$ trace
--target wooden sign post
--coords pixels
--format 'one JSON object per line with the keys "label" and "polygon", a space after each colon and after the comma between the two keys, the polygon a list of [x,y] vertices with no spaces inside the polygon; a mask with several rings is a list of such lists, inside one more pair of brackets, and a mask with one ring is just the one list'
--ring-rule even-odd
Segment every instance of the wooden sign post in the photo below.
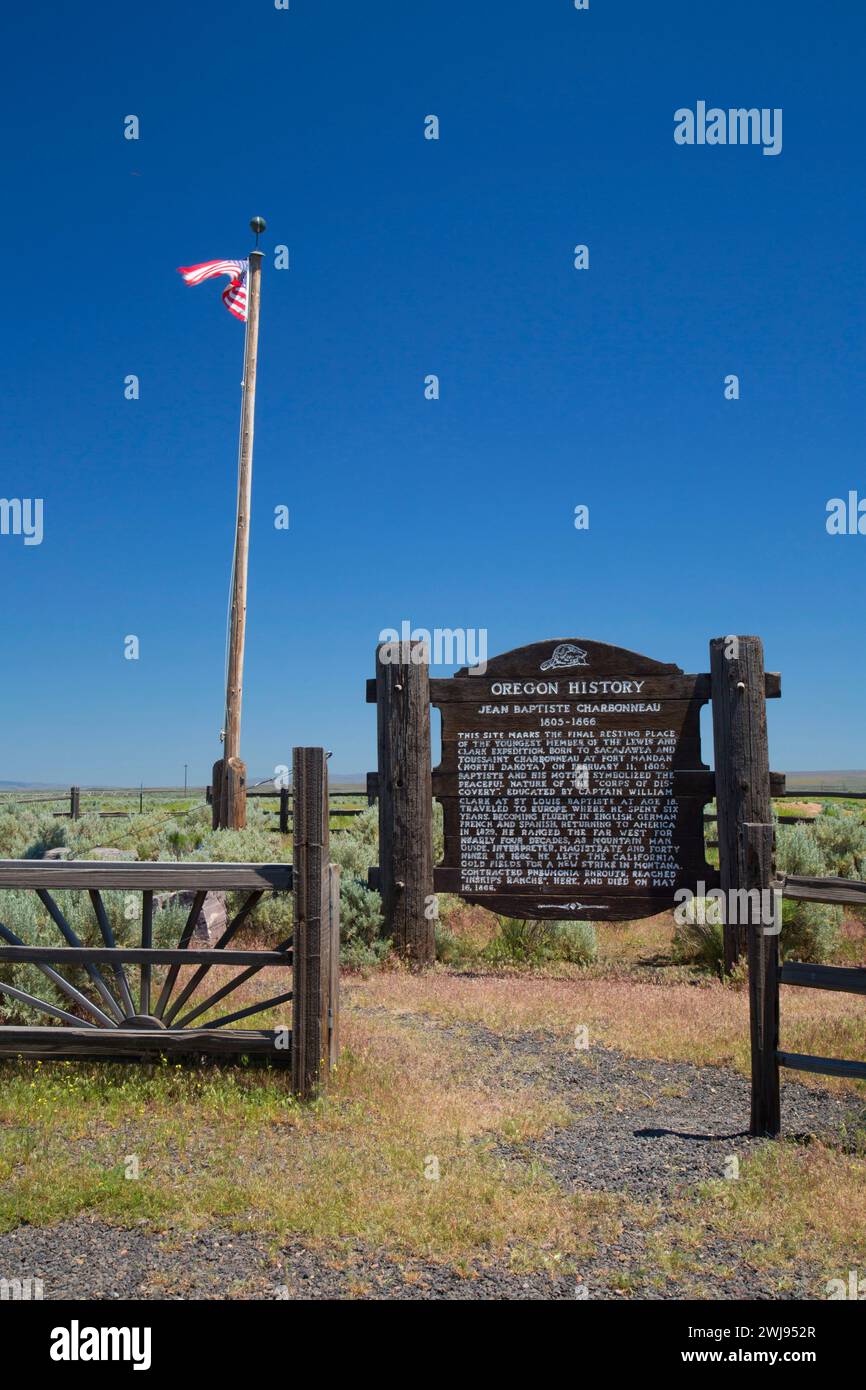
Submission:
{"label": "wooden sign post", "polygon": [[416,968],[432,964],[435,958],[435,902],[433,894],[432,807],[428,654],[425,644],[414,642],[381,643],[376,650],[376,680],[368,694],[377,704],[379,831],[380,858],[378,882],[387,932],[393,935],[396,950]]}
{"label": "wooden sign post", "polygon": [[743,954],[748,956],[752,1069],[752,1135],[778,1135],[780,1126],[779,1064],[779,925],[768,911],[772,876],[774,838],[766,713],[766,680],[762,641],[754,636],[729,636],[711,640],[710,654],[720,869],[720,884],[726,909],[724,935],[726,969],[730,971]]}

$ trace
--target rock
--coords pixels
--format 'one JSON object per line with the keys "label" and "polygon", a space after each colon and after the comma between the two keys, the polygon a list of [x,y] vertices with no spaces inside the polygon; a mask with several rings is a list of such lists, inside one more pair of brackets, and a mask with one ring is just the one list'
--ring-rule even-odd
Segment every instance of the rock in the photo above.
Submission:
{"label": "rock", "polygon": [[192,940],[212,947],[227,928],[228,922],[225,892],[208,892],[206,896],[194,930]]}
{"label": "rock", "polygon": [[64,846],[60,846],[46,850],[42,857],[45,860],[63,860],[68,858],[71,854],[71,848]]}
{"label": "rock", "polygon": [[[205,898],[194,928],[190,944],[213,946],[228,926],[228,918],[225,892],[208,892]],[[154,905],[157,911],[169,907],[178,907],[190,910],[196,896],[194,890],[177,890],[179,891],[155,894]]]}

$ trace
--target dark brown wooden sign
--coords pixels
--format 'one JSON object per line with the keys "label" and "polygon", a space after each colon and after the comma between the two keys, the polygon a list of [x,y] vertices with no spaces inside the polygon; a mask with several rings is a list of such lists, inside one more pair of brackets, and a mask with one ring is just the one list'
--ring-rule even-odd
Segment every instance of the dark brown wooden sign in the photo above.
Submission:
{"label": "dark brown wooden sign", "polygon": [[443,863],[434,870],[434,888],[456,893],[495,912],[518,917],[626,920],[654,914],[672,906],[677,888],[717,885],[718,873],[705,860],[703,809],[713,795],[713,775],[701,760],[699,714],[710,695],[709,679],[621,648],[582,639],[558,639],[523,647],[489,660],[483,674],[463,669],[452,678],[430,681],[430,701],[442,714],[442,761],[433,772],[433,793],[444,806],[445,851]]}

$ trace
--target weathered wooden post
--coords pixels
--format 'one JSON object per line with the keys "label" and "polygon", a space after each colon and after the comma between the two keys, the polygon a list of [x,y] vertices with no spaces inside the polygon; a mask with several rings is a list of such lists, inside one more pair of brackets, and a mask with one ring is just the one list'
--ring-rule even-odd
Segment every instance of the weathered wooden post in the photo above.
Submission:
{"label": "weathered wooden post", "polygon": [[327,754],[323,748],[294,748],[293,753],[293,889],[294,901],[292,1062],[293,1088],[302,1098],[315,1098],[323,1085],[331,1060],[335,1056],[339,976],[339,879],[331,873],[329,855]]}
{"label": "weathered wooden post", "polygon": [[212,819],[212,829],[217,830],[221,825],[221,814],[223,771],[223,758],[215,760],[212,769],[212,788],[211,797]]}
{"label": "weathered wooden post", "polygon": [[246,825],[246,765],[240,757],[226,757],[223,762],[220,805],[221,813],[221,823],[224,827],[243,829]]}
{"label": "weathered wooden post", "polygon": [[[753,636],[728,636],[714,639],[710,642],[711,688],[720,873],[720,885],[727,898],[729,890],[746,887],[746,853],[742,837],[742,825],[772,823],[763,648],[761,640]],[[725,970],[729,972],[746,950],[747,929],[742,923],[725,923]]]}
{"label": "weathered wooden post", "polygon": [[286,787],[280,787],[279,812],[279,832],[286,835],[289,831],[289,789]]}
{"label": "weathered wooden post", "polygon": [[727,636],[711,640],[710,651],[716,797],[721,886],[725,907],[725,969],[730,971],[744,952],[748,955],[752,1068],[752,1134],[778,1134],[780,1121],[778,1062],[778,924],[772,911],[761,910],[771,903],[773,839],[763,646],[756,636]]}
{"label": "weathered wooden post", "polygon": [[73,785],[70,789],[70,818],[76,820],[80,818],[80,787]]}
{"label": "weathered wooden post", "polygon": [[340,867],[332,863],[329,867],[329,915],[330,951],[329,1006],[329,1068],[337,1066],[339,1055],[339,999],[340,975]]}
{"label": "weathered wooden post", "polygon": [[745,824],[741,827],[746,879],[744,886],[749,892],[748,956],[751,1052],[751,1108],[750,1133],[754,1136],[778,1137],[781,1128],[779,1063],[780,969],[778,932],[781,924],[781,902],[776,915],[774,893],[768,886],[773,876],[774,828],[772,824]]}
{"label": "weathered wooden post", "polygon": [[378,753],[379,839],[379,883],[386,929],[393,936],[396,948],[415,968],[431,965],[435,958],[435,922],[428,912],[433,893],[432,802],[429,697],[429,654],[426,643],[414,641],[379,643],[376,653],[376,686]]}

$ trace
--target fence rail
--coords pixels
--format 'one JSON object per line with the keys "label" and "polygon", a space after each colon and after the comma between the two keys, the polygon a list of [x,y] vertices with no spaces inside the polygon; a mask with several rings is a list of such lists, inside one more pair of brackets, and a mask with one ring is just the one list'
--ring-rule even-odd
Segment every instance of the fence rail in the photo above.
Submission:
{"label": "fence rail", "polygon": [[0,961],[38,963],[101,964],[113,966],[117,964],[160,965],[242,965],[263,968],[275,966],[284,967],[292,962],[292,951],[233,950],[229,953],[218,949],[144,948],[108,947],[79,947],[7,946],[0,948]]}
{"label": "fence rail", "polygon": [[[48,805],[66,801],[70,809],[54,812],[57,816],[78,820],[83,813],[81,806],[82,794],[80,786],[73,786],[55,795],[15,796],[0,792],[0,805]],[[771,792],[775,799],[837,798],[866,799],[866,791],[832,787],[785,788],[785,774],[770,774],[775,779]],[[279,808],[265,813],[280,815],[280,830],[287,834],[289,821],[292,817],[290,806],[292,799],[291,789],[262,790],[255,788],[247,792],[247,799],[279,800]],[[367,775],[367,783],[356,790],[329,791],[329,801],[350,800],[364,800],[371,806],[378,796],[378,775],[373,773]],[[190,791],[171,788],[143,788],[139,788],[139,814],[143,814],[145,797],[191,797]],[[127,810],[101,810],[88,812],[102,819],[130,818],[135,812]],[[365,808],[350,806],[343,808],[331,805],[330,816],[353,816],[361,814]],[[777,820],[783,824],[808,824],[814,817],[778,815]],[[212,805],[212,787],[205,786],[205,802]],[[707,823],[716,822],[717,815],[707,813],[704,818]],[[91,791],[89,799],[106,799]],[[710,847],[716,847],[717,841],[710,841]],[[193,800],[196,789],[192,789]]]}
{"label": "fence rail", "polygon": [[866,1063],[845,1059],[837,1059],[818,1057],[802,1054],[778,1052],[779,1065],[792,1069],[818,1074],[866,1080]]}
{"label": "fence rail", "polygon": [[[866,996],[866,968],[835,966],[789,961],[780,964],[777,969],[777,993],[779,985],[834,991]],[[771,883],[787,899],[866,907],[866,883],[834,877],[815,878],[780,874]],[[815,1056],[784,1051],[775,1044],[771,1055],[765,1056],[765,1065],[778,1091],[780,1067],[816,1074],[866,1080],[866,1061]]]}
{"label": "fence rail", "polygon": [[853,993],[866,995],[866,967],[845,967],[797,962],[784,962],[781,967],[780,980],[782,984],[798,985],[811,988]]}
{"label": "fence rail", "polygon": [[[288,834],[290,830],[290,824],[294,819],[292,792],[290,788],[281,788],[273,792],[255,790],[247,793],[247,800],[251,797],[266,798],[272,800],[279,800],[278,810],[266,810],[264,814],[275,814],[279,816],[279,833]],[[328,805],[328,823],[335,818],[357,816],[365,813],[366,807],[346,807]],[[356,798],[365,793],[345,792],[329,793],[329,802],[335,797],[349,797]],[[206,789],[206,799],[208,804],[212,804],[213,787],[209,785]],[[347,828],[342,826],[333,826],[335,831]]]}
{"label": "fence rail", "polygon": [[227,891],[260,890],[289,891],[293,888],[293,866],[288,864],[180,862],[174,861],[85,861],[24,859],[20,860],[0,860],[0,888],[15,887],[40,889],[63,888],[154,890],[178,890]]}
{"label": "fence rail", "polygon": [[[55,810],[54,815],[73,820],[81,820],[81,787],[70,787],[70,791],[56,796],[9,796],[0,793],[0,810],[4,805],[23,806],[54,805],[59,801],[69,801],[70,810]],[[280,787],[273,791],[247,791],[247,802],[251,796],[268,801],[279,801],[278,809],[265,809],[265,816],[279,816],[279,833],[288,835],[293,820],[292,791],[290,787]],[[328,791],[328,803],[347,799],[368,801],[367,788],[361,787],[356,791]],[[328,816],[332,820],[339,816],[362,816],[367,806],[349,806],[329,805]],[[130,820],[133,814],[130,810],[97,810],[89,813],[103,820]],[[145,812],[145,794],[147,787],[139,789],[139,816]],[[213,786],[204,788],[204,802],[213,806]],[[165,788],[164,795],[174,795],[174,788]],[[334,826],[335,831],[346,830],[347,826]],[[150,796],[155,791],[163,791],[163,788],[150,788]],[[190,796],[178,788],[177,795]],[[188,810],[177,815],[190,815]]]}
{"label": "fence rail", "polygon": [[838,877],[811,877],[782,874],[774,879],[771,886],[782,892],[783,896],[794,900],[809,901],[839,905],[866,906],[866,883]]}
{"label": "fence rail", "polygon": [[[47,805],[68,801],[69,810],[54,812],[55,816],[77,820],[81,818],[81,788],[73,785],[68,791],[55,795],[16,797],[0,792],[0,810],[5,805]],[[253,789],[246,793],[247,799],[279,800],[279,808],[272,810],[266,809],[265,814],[278,814],[280,833],[288,833],[293,814],[291,807],[292,793],[291,788],[278,788],[272,791]],[[189,792],[170,788],[156,788],[148,789],[141,787],[139,791],[139,814],[144,814],[144,797],[158,793],[165,797],[180,796],[191,800]],[[345,799],[370,801],[367,788],[361,787],[356,791],[329,791],[329,801],[333,802]],[[100,810],[85,812],[101,819],[130,819],[135,812],[127,810]],[[331,818],[342,816],[350,817],[362,814],[366,807],[332,805],[329,812]],[[212,806],[212,786],[205,786],[205,803]],[[106,799],[91,792],[91,799]],[[335,826],[335,831],[347,827]],[[188,810],[177,814],[189,814]]]}
{"label": "fence rail", "polygon": [[809,787],[789,788],[779,795],[779,799],[783,797],[789,799],[800,800],[811,797],[859,799],[866,799],[866,789],[846,789],[838,787]]}

